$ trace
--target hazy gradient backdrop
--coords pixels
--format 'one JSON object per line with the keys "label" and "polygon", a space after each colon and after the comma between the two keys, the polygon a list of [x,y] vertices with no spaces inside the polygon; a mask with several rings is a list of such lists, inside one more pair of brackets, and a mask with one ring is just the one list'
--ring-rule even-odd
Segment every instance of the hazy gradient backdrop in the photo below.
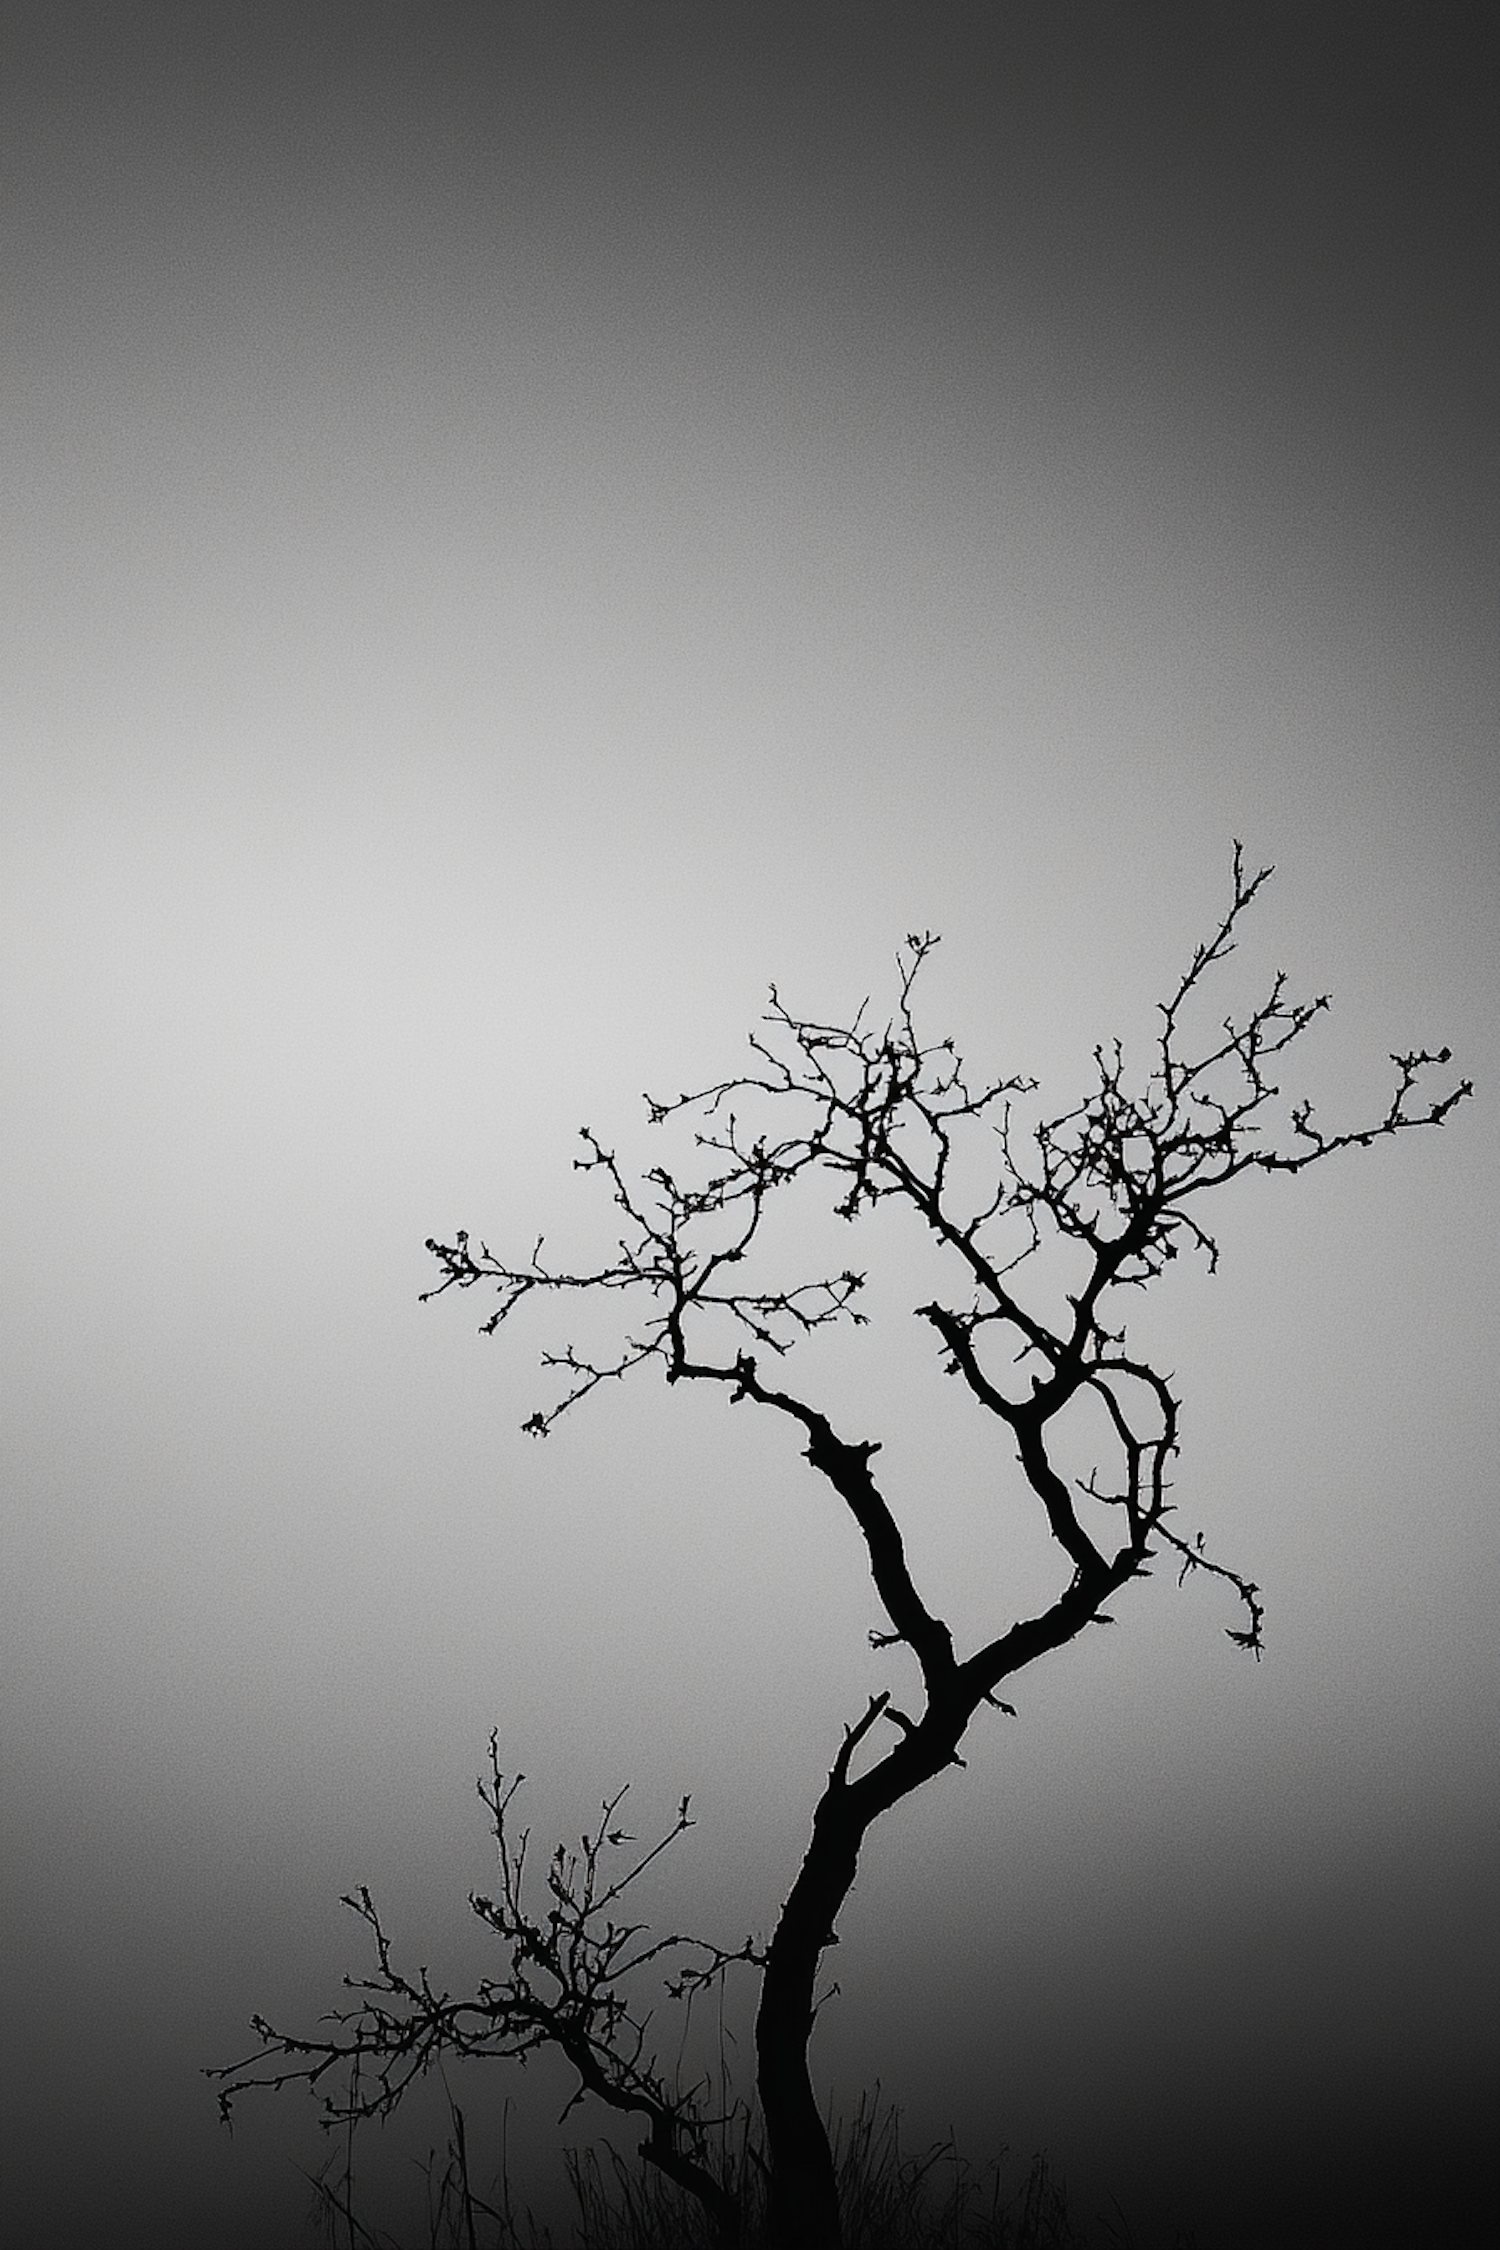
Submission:
{"label": "hazy gradient backdrop", "polygon": [[[1085,2207],[1197,2227],[1200,2245],[1472,2241],[1495,2090],[1496,1088],[1495,118],[1489,8],[1445,5],[45,5],[6,8],[4,94],[5,2210],[16,2243],[278,2250],[299,2241],[319,2142],[311,2102],[251,2103],[231,2142],[198,2067],[242,2051],[252,2008],[297,2023],[360,1957],[338,1892],[367,1881],[411,1961],[472,1965],[464,1892],[487,1870],[473,1791],[492,1723],[545,1836],[634,1780],[643,1822],[695,1793],[697,1833],[680,1849],[672,1917],[733,1941],[769,1924],[842,1725],[884,1676],[852,1530],[784,1435],[652,1381],[597,1399],[542,1447],[520,1436],[547,1320],[489,1343],[475,1299],[420,1308],[424,1239],[462,1226],[528,1246],[541,1226],[563,1249],[608,1239],[604,1200],[569,1169],[583,1122],[642,1149],[640,1088],[666,1091],[733,1069],[767,987],[833,1015],[888,977],[908,929],[945,934],[927,994],[933,1028],[1058,1097],[1078,1088],[1093,1042],[1150,1034],[1151,1007],[1224,901],[1231,837],[1278,879],[1257,911],[1251,970],[1336,993],[1298,1080],[1334,1120],[1379,1100],[1389,1049],[1450,1040],[1480,1086],[1442,1135],[1230,1199],[1218,1280],[1175,1269],[1147,1321],[1184,1396],[1183,1519],[1264,1584],[1266,1661],[1235,1655],[1213,1589],[1138,1588],[1105,1633],[1018,1684],[1019,1721],[979,1729],[969,1766],[894,1816],[870,1847],[817,2046],[825,2083],[848,2097],[877,2074],[918,2136],[1048,2146]],[[915,1555],[974,1629],[1004,1624],[1031,1588],[1009,1542],[1004,1478],[931,1368],[899,1269],[867,1414],[905,1497]],[[513,2153],[544,2174],[561,2087],[545,2076],[516,2113]]]}

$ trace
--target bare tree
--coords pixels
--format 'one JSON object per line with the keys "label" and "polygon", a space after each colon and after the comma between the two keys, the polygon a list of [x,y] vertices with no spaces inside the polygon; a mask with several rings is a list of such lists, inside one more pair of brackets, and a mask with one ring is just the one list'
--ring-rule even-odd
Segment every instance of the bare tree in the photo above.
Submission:
{"label": "bare tree", "polygon": [[[1129,1342],[1125,1292],[1148,1287],[1183,1250],[1219,1256],[1204,1219],[1207,1196],[1246,1173],[1299,1173],[1342,1151],[1444,1121],[1472,1086],[1428,1091],[1449,1050],[1398,1054],[1387,1108],[1353,1126],[1325,1130],[1308,1099],[1284,1100],[1274,1074],[1328,999],[1293,999],[1280,972],[1257,1004],[1202,1027],[1204,995],[1271,869],[1249,875],[1236,845],[1228,910],[1165,1000],[1147,1068],[1132,1074],[1118,1044],[1094,1051],[1092,1092],[1074,1109],[1024,1125],[1032,1080],[973,1078],[951,1039],[925,1044],[914,1019],[914,987],[936,939],[907,939],[891,1020],[827,1024],[792,1013],[775,990],[747,1072],[691,1095],[647,1102],[654,1125],[690,1127],[686,1160],[634,1177],[589,1129],[578,1168],[601,1176],[616,1209],[616,1245],[603,1262],[574,1271],[550,1263],[542,1240],[518,1263],[461,1233],[429,1245],[442,1273],[434,1290],[495,1288],[490,1333],[535,1297],[623,1297],[632,1311],[614,1349],[544,1354],[555,1389],[524,1427],[543,1436],[594,1391],[655,1362],[669,1383],[703,1382],[778,1418],[856,1522],[886,1623],[871,1642],[910,1653],[920,1682],[910,1712],[882,1691],[844,1731],[813,1814],[810,1838],[765,1950],[699,1948],[693,1974],[707,1978],[738,1959],[760,1972],[755,2065],[775,2242],[784,2250],[837,2250],[842,2240],[836,2172],[808,2061],[820,1970],[873,1823],[953,1763],[975,1714],[1022,1670],[1077,1638],[1157,1556],[1223,1582],[1237,1602],[1231,1641],[1260,1656],[1264,1613],[1256,1584],[1173,1526],[1169,1470],[1178,1446],[1179,1404],[1167,1376]],[[879,1440],[846,1434],[784,1369],[804,1338],[863,1320],[863,1273],[851,1267],[810,1276],[771,1269],[775,1219],[796,1183],[823,1184],[833,1211],[851,1225],[882,1204],[906,1211],[952,1276],[944,1292],[915,1308],[944,1367],[991,1418],[1058,1551],[1059,1590],[1038,1614],[1011,1619],[965,1653],[914,1579],[893,1498],[876,1468]],[[643,2080],[638,2019],[596,2014],[587,2053],[572,2040],[579,1996],[562,1976],[550,2008],[525,2019],[524,2038],[563,2047],[586,2089],[649,2117],[648,2158],[693,2142],[698,2117]],[[422,2021],[430,2050],[468,2051],[459,2019],[407,1987],[401,2024]],[[419,2068],[405,2028],[371,2017],[360,2052]],[[314,2078],[332,2053],[260,2028],[273,2052]],[[1087,1425],[1097,1458],[1081,1481],[1058,1464]],[[385,1976],[389,1954],[363,1893]]]}

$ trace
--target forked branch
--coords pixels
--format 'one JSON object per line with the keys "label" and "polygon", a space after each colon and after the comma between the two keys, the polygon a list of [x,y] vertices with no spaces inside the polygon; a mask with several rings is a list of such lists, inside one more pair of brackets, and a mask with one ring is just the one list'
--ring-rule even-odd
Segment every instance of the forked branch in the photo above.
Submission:
{"label": "forked branch", "polygon": [[[1441,1125],[1473,1089],[1467,1079],[1433,1089],[1448,1049],[1399,1053],[1390,1101],[1376,1117],[1325,1131],[1307,1098],[1284,1101],[1274,1072],[1328,1003],[1326,994],[1299,1000],[1278,971],[1256,1004],[1202,1024],[1206,987],[1238,948],[1243,923],[1272,870],[1249,871],[1236,843],[1227,908],[1160,1006],[1156,1050],[1143,1076],[1134,1076],[1119,1045],[1096,1049],[1094,1091],[1073,1110],[1020,1122],[1036,1086],[1025,1075],[975,1075],[950,1037],[926,1040],[916,1027],[915,986],[938,941],[930,932],[909,937],[899,955],[895,1011],[879,1028],[866,1001],[845,1025],[795,1014],[774,987],[749,1071],[669,1099],[647,1098],[652,1124],[690,1126],[686,1161],[629,1180],[612,1150],[587,1130],[579,1168],[602,1175],[622,1227],[612,1258],[576,1273],[549,1266],[540,1240],[527,1261],[513,1265],[460,1231],[451,1244],[429,1242],[442,1276],[431,1295],[485,1284],[499,1297],[483,1328],[490,1333],[534,1296],[627,1292],[637,1312],[617,1350],[598,1357],[570,1344],[542,1355],[562,1387],[524,1426],[542,1435],[594,1390],[656,1360],[669,1381],[711,1381],[800,1425],[806,1455],[858,1523],[888,1627],[878,1638],[914,1649],[930,1696],[952,1684],[953,1636],[914,1585],[891,1500],[870,1473],[877,1440],[845,1437],[795,1385],[761,1379],[759,1354],[785,1361],[798,1342],[828,1327],[861,1323],[862,1273],[786,1270],[799,1236],[774,1225],[793,1183],[821,1177],[833,1212],[851,1222],[878,1204],[903,1206],[952,1266],[955,1290],[917,1308],[974,1401],[1003,1427],[1006,1447],[1079,1586],[1143,1572],[1156,1536],[1238,1591],[1248,1622],[1231,1637],[1259,1652],[1262,1614],[1253,1584],[1165,1530],[1180,1408],[1164,1375],[1128,1350],[1121,1292],[1142,1288],[1186,1249],[1217,1263],[1217,1244],[1200,1216],[1204,1194],[1249,1171],[1290,1172],[1418,1126]],[[1100,1400],[1116,1455],[1073,1486],[1054,1463],[1057,1440],[1077,1401]],[[1079,1496],[1117,1506],[1125,1543],[1109,1552],[1079,1514]],[[1048,1245],[1061,1245],[1078,1270],[1065,1292],[1029,1284]]]}

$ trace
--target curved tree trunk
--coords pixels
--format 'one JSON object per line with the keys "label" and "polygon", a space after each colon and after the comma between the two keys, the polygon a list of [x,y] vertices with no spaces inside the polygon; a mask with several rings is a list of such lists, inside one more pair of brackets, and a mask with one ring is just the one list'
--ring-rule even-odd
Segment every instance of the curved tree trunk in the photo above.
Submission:
{"label": "curved tree trunk", "polygon": [[948,1765],[980,1691],[972,1688],[946,1697],[918,1726],[893,1713],[904,1737],[868,1772],[851,1782],[848,1771],[855,1748],[888,1706],[888,1695],[875,1696],[862,1720],[847,1731],[814,1815],[812,1833],[800,1870],[782,1909],[767,1954],[756,2021],[757,2087],[767,2146],[773,2250],[842,2250],[842,2232],[833,2152],[811,2079],[809,2055],[821,1955],[837,1938],[834,1924],[852,1889],[865,1836],[874,1821]]}
{"label": "curved tree trunk", "polygon": [[816,1983],[822,1951],[835,1941],[834,1922],[852,1887],[867,1821],[856,1815],[840,1782],[831,1781],[815,1814],[812,1839],[769,1946],[756,2019],[757,2087],[767,2143],[772,2241],[776,2250],[843,2250],[835,2167],[827,2129],[813,2089],[808,2053],[814,2017]]}

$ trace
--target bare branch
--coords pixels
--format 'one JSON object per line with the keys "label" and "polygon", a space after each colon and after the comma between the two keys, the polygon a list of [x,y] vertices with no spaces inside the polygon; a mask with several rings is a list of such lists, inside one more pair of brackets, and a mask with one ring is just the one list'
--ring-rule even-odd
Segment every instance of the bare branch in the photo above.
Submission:
{"label": "bare branch", "polygon": [[707,2136],[720,2121],[705,2110],[703,2086],[680,2088],[666,2079],[647,2045],[652,2013],[631,1991],[643,1971],[654,1970],[668,1998],[688,2003],[741,1964],[763,1966],[764,1954],[750,1938],[734,1949],[678,1934],[651,1938],[641,1922],[615,1919],[613,1911],[639,1878],[693,1826],[686,1798],[673,1824],[653,1845],[631,1856],[634,1840],[617,1822],[625,1790],[603,1804],[597,1824],[573,1849],[556,1846],[544,1876],[545,1910],[529,1905],[526,1871],[530,1831],[514,1829],[510,1811],[524,1777],[502,1775],[492,1733],[489,1770],[477,1786],[490,1818],[499,1881],[494,1897],[471,1893],[471,1910],[507,1951],[501,1973],[460,1998],[432,1984],[426,1969],[402,1971],[369,1889],[362,1886],[343,1900],[364,1926],[375,1950],[372,1972],[343,1980],[354,2004],[324,2016],[313,2034],[286,2033],[259,2016],[252,2020],[259,2046],[238,2062],[206,2073],[220,2083],[220,2112],[228,2119],[235,2101],[251,2090],[300,2084],[323,2090],[323,2123],[328,2129],[390,2114],[425,2074],[451,2059],[524,2060],[548,2046],[563,2053],[578,2078],[569,2108],[587,2093],[615,2110],[639,2116],[649,2129],[643,2154],[701,2199],[727,2235],[736,2216],[707,2166]]}
{"label": "bare branch", "polygon": [[[599,1357],[570,1344],[542,1355],[561,1390],[524,1425],[542,1435],[585,1397],[656,1359],[669,1382],[708,1381],[798,1423],[808,1457],[855,1517],[892,1630],[876,1645],[910,1644],[930,1695],[947,1695],[955,1667],[951,1632],[916,1590],[892,1505],[869,1470],[877,1441],[844,1439],[797,1388],[762,1381],[757,1354],[785,1360],[799,1341],[834,1324],[860,1324],[861,1272],[777,1275],[774,1221],[787,1186],[820,1177],[833,1212],[851,1223],[880,1203],[902,1205],[952,1265],[962,1293],[917,1308],[970,1394],[1005,1429],[1007,1446],[1078,1584],[1095,1587],[1125,1559],[1139,1571],[1168,1509],[1166,1468],[1177,1448],[1177,1405],[1163,1377],[1128,1351],[1119,1293],[1145,1286],[1186,1249],[1217,1263],[1217,1245],[1198,1215],[1203,1194],[1250,1170],[1291,1172],[1418,1125],[1441,1125],[1472,1090],[1468,1080],[1430,1092],[1447,1049],[1395,1055],[1396,1085],[1385,1110],[1367,1122],[1325,1131],[1307,1099],[1284,1103],[1272,1071],[1328,1004],[1326,995],[1297,1000],[1279,971],[1256,1003],[1197,1034],[1206,987],[1238,948],[1244,920],[1273,871],[1249,868],[1235,843],[1227,908],[1160,1005],[1155,1057],[1137,1081],[1118,1043],[1095,1050],[1093,1092],[1074,1109],[1021,1126],[1017,1110],[1036,1090],[1025,1075],[973,1076],[952,1039],[926,1040],[916,1025],[915,986],[938,941],[930,931],[909,936],[898,954],[895,1010],[879,1028],[866,1002],[843,1025],[794,1013],[774,986],[748,1072],[670,1099],[647,1098],[652,1123],[692,1127],[687,1169],[659,1165],[632,1182],[609,1147],[587,1129],[579,1168],[601,1175],[623,1226],[613,1256],[578,1273],[550,1267],[539,1239],[528,1260],[511,1265],[460,1231],[452,1244],[431,1243],[446,1288],[491,1284],[499,1301],[484,1325],[491,1332],[536,1294],[633,1292],[642,1314],[616,1350]],[[1094,1543],[1052,1458],[1057,1430],[1083,1393],[1101,1400],[1116,1451],[1113,1466],[1101,1459],[1077,1490],[1119,1509],[1127,1538],[1114,1562]],[[1046,1245],[1061,1244],[1083,1265],[1079,1287],[1047,1307],[1024,1284]],[[1257,1651],[1261,1627],[1244,1578],[1193,1553],[1191,1565],[1227,1579],[1247,1602]],[[770,1272],[758,1287],[740,1280],[752,1255]]]}

